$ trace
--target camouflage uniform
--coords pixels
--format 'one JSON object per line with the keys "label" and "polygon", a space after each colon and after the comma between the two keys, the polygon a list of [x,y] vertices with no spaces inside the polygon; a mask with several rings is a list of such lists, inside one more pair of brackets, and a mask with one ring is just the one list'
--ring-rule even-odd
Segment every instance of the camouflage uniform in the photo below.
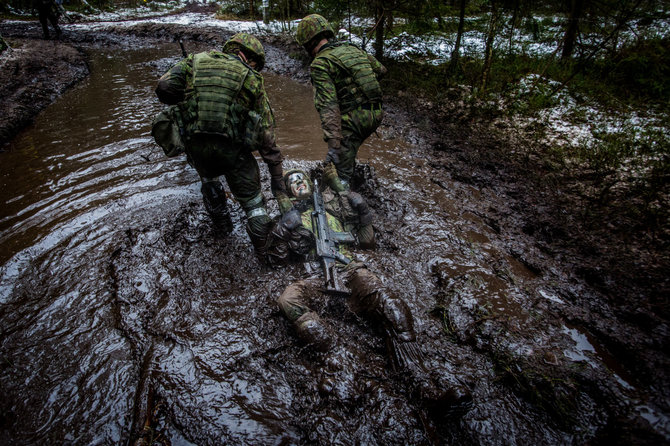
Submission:
{"label": "camouflage uniform", "polygon": [[[354,260],[341,270],[347,287],[351,291],[350,304],[352,310],[369,318],[383,332],[395,370],[407,375],[410,389],[417,397],[439,409],[465,408],[471,399],[469,390],[459,382],[441,383],[427,371],[416,337],[413,318],[408,306],[402,299],[386,290],[380,279],[363,264]],[[346,397],[349,392],[348,388],[355,387],[355,379],[349,369],[356,364],[351,364],[352,350],[348,345],[337,345],[333,331],[310,307],[323,295],[323,278],[320,274],[289,285],[277,300],[280,309],[295,327],[299,339],[325,356],[323,366],[319,368],[323,374],[319,386],[320,391],[335,394],[338,398]],[[302,201],[290,197],[292,206],[280,205],[283,215],[269,236],[267,253],[272,264],[287,262],[292,259],[302,261],[314,259],[315,241],[311,216],[313,209],[312,200],[303,197]],[[351,228],[357,232],[359,240],[366,240],[368,232],[363,228],[372,229],[371,216],[367,205],[358,194],[351,192],[335,193],[327,188],[322,192],[329,228],[339,232]],[[293,170],[284,174],[285,188],[288,196],[293,197],[294,190],[288,180],[292,173],[300,172],[305,176],[307,184],[312,184],[305,172]],[[340,245],[339,252],[353,260],[352,254]],[[327,166],[325,176],[332,175]]]}
{"label": "camouflage uniform", "polygon": [[[265,90],[262,76],[237,56],[214,50],[206,53],[192,54],[178,63],[160,78],[155,92],[161,102],[168,104],[178,104],[183,128],[185,149],[189,161],[195,168],[203,181],[203,194],[207,209],[217,223],[217,199],[225,209],[225,195],[216,177],[224,175],[234,197],[244,209],[249,219],[247,229],[257,251],[262,252],[271,221],[267,214],[264,199],[261,192],[259,166],[251,150],[258,150],[272,177],[273,194],[282,193],[275,186],[281,182],[282,166],[281,154],[275,143],[274,118]],[[224,225],[230,229],[229,215]],[[226,45],[235,39],[236,35]],[[233,52],[239,48],[233,47]]]}
{"label": "camouflage uniform", "polygon": [[[383,118],[381,89],[376,79],[387,70],[373,57],[349,43],[328,43],[321,48],[310,67],[311,79],[313,85],[315,107],[319,113],[325,141],[332,147],[340,146],[338,158],[335,163],[340,178],[348,182],[352,176],[359,147],[376,129],[381,123]],[[355,62],[359,71],[367,72],[367,78],[353,75],[352,71],[357,67],[347,66]],[[370,84],[367,88],[359,83],[366,79]]]}
{"label": "camouflage uniform", "polygon": [[[346,286],[351,292],[350,302],[352,309],[365,315],[377,323],[387,339],[394,364],[401,370],[411,370],[415,375],[426,374],[416,339],[412,314],[404,301],[386,290],[379,278],[360,262],[352,261],[342,271]],[[323,280],[320,275],[295,282],[287,287],[277,301],[282,312],[295,325],[299,339],[322,352],[328,352],[333,346],[333,335],[330,329],[310,306],[321,297]],[[294,206],[284,214],[269,236],[268,249],[269,263],[276,264],[293,260],[314,260],[314,237],[311,216],[313,209],[312,200],[294,201]],[[336,193],[327,188],[323,193],[329,228],[340,232],[352,227],[368,245],[374,246],[374,233],[371,240],[367,229],[372,230],[371,216],[367,205],[356,192]],[[340,245],[340,252],[352,260],[353,256],[347,248]],[[285,180],[294,171],[290,171],[284,176]],[[290,193],[288,184],[286,190]]]}
{"label": "camouflage uniform", "polygon": [[[358,150],[366,138],[370,136],[380,124],[383,118],[382,105],[382,93],[378,81],[386,72],[385,67],[372,56],[350,43],[333,41],[334,32],[326,20],[318,14],[313,14],[304,18],[299,24],[296,37],[299,43],[305,47],[310,54],[318,49],[310,66],[311,81],[313,85],[315,107],[319,113],[325,140],[329,149],[327,159],[335,164],[339,176],[346,184],[352,176]],[[325,38],[329,42],[318,48],[318,43]]]}

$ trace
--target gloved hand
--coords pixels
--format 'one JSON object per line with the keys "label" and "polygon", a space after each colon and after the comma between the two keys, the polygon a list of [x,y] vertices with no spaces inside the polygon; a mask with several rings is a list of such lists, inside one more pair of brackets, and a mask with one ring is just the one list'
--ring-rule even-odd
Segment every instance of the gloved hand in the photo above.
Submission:
{"label": "gloved hand", "polygon": [[373,216],[367,203],[363,197],[359,194],[355,192],[348,192],[347,198],[351,206],[355,211],[359,218],[359,226],[366,226],[371,224]]}
{"label": "gloved hand", "polygon": [[338,192],[344,192],[348,190],[348,187],[341,180],[333,163],[328,161],[327,161],[325,166],[323,175],[326,181],[326,183],[333,191]]}
{"label": "gloved hand", "polygon": [[329,139],[328,142],[328,152],[326,158],[326,162],[331,162],[336,165],[339,164],[340,160],[341,142],[337,139]]}
{"label": "gloved hand", "polygon": [[273,177],[271,179],[271,190],[272,194],[276,197],[280,194],[284,194],[285,196],[285,192],[286,190],[285,185],[281,177],[277,178]]}
{"label": "gloved hand", "polygon": [[287,194],[283,192],[279,192],[276,196],[277,201],[280,212],[282,216],[286,214],[294,208],[293,203],[290,199]]}
{"label": "gloved hand", "polygon": [[313,234],[302,225],[302,221],[300,213],[297,209],[293,208],[282,217],[271,232],[270,237],[271,241],[270,245],[277,250],[282,252],[285,259],[289,251],[294,254],[301,255],[307,254],[312,247],[314,242]]}
{"label": "gloved hand", "polygon": [[268,164],[268,168],[271,178],[271,191],[274,196],[277,197],[277,194],[281,192],[285,194],[286,190],[285,185],[283,181],[283,173],[282,164],[281,163],[273,165]]}

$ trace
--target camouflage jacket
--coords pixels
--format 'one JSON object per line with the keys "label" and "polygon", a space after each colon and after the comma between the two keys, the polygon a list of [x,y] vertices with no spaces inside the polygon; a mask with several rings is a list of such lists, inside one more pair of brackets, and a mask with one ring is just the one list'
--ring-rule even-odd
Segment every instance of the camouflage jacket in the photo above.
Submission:
{"label": "camouflage jacket", "polygon": [[[282,161],[280,152],[276,145],[274,128],[275,124],[274,116],[265,90],[262,75],[249,67],[251,73],[245,79],[239,93],[238,102],[246,109],[260,117],[259,128],[261,142],[258,149],[264,161],[270,166],[279,166]],[[190,54],[187,58],[183,59],[162,76],[159,80],[155,91],[160,101],[169,105],[179,104],[184,105],[194,96],[194,54]],[[216,57],[222,55],[220,51],[212,50],[208,54]],[[244,63],[240,59],[238,63]]]}
{"label": "camouflage jacket", "polygon": [[[268,264],[275,265],[297,260],[313,259],[315,244],[312,216],[314,208],[311,200],[291,200],[293,205],[271,232],[268,238],[267,251]],[[354,192],[337,193],[327,187],[322,193],[327,217],[328,225],[333,231],[340,232],[348,231],[356,235],[360,244],[369,246],[374,244],[374,234],[367,205],[354,207],[352,205],[360,201],[360,195]],[[338,248],[340,253],[353,260],[353,255],[349,249],[354,246],[341,244]],[[289,215],[297,211],[299,215]]]}
{"label": "camouflage jacket", "polygon": [[[333,42],[324,45],[319,51],[310,66],[311,81],[313,85],[315,107],[319,113],[324,134],[324,140],[337,139],[342,140],[341,115],[350,111],[345,108],[343,102],[342,92],[347,90],[346,84],[352,82],[352,67],[346,66],[332,54],[334,49],[346,45],[346,50],[359,53],[367,59],[370,65],[364,69],[374,73],[376,87],[379,91],[379,102],[381,102],[381,91],[376,80],[382,77],[387,70],[377,59],[351,44]],[[361,86],[354,85],[361,95]],[[361,97],[362,102],[367,101]]]}

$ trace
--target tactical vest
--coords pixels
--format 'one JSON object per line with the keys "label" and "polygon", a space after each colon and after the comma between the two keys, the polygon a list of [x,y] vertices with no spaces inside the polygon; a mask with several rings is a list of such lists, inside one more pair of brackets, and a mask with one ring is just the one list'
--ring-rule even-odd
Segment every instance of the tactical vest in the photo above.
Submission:
{"label": "tactical vest", "polygon": [[342,69],[341,75],[334,78],[341,113],[347,113],[364,104],[371,104],[382,103],[382,93],[381,89],[366,53],[354,45],[346,42],[340,42],[329,45],[317,55],[315,62],[321,58],[331,61]]}
{"label": "tactical vest", "polygon": [[210,53],[199,53],[194,56],[193,71],[193,80],[194,94],[188,107],[192,113],[195,105],[195,120],[190,129],[191,133],[221,134],[233,140],[239,140],[243,135],[242,127],[247,116],[248,110],[238,103],[237,99],[246,78],[252,70],[233,56],[216,52]]}

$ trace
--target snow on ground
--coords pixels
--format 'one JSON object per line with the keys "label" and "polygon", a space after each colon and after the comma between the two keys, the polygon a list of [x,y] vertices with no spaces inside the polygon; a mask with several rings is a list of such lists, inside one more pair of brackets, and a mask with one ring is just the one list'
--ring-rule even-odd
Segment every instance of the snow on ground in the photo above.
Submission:
{"label": "snow on ground", "polygon": [[[632,112],[625,115],[608,113],[588,105],[588,100],[577,101],[564,89],[557,94],[554,106],[546,109],[530,120],[542,122],[547,130],[547,140],[550,144],[590,147],[597,141],[596,133],[613,133],[632,132],[636,135],[642,134],[642,129],[661,128],[668,136],[668,129],[662,125],[665,117],[641,117]],[[161,10],[147,6],[118,10],[114,12],[101,12],[83,16],[81,22],[62,25],[68,29],[90,29],[103,31],[108,28],[123,26],[130,27],[142,22],[159,23],[218,28],[231,32],[246,32],[258,34],[289,32],[294,33],[299,21],[271,21],[267,24],[262,21],[218,20],[213,13],[186,13],[167,15],[170,11],[177,10],[193,0],[173,0],[161,5]],[[386,39],[386,55],[400,61],[411,61],[436,65],[448,62],[455,44],[455,34],[435,32],[418,36],[402,32]],[[516,29],[511,43],[506,31],[502,33],[495,43],[496,51],[511,51],[535,57],[555,53],[563,28],[563,18],[534,17],[533,19],[545,40],[536,39],[529,33]],[[348,39],[371,52],[370,38],[374,20],[353,17],[344,21],[337,34],[340,39]],[[666,19],[643,27],[635,22],[622,32],[621,42],[643,34],[653,36],[667,36],[670,32],[670,20]],[[485,32],[480,30],[470,30],[463,33],[460,54],[476,58],[483,56],[485,44]],[[532,85],[548,87],[545,81],[537,82],[535,77],[529,76],[519,83],[519,95]],[[196,3],[209,4],[209,0],[200,0]],[[353,29],[351,33],[343,27]]]}

